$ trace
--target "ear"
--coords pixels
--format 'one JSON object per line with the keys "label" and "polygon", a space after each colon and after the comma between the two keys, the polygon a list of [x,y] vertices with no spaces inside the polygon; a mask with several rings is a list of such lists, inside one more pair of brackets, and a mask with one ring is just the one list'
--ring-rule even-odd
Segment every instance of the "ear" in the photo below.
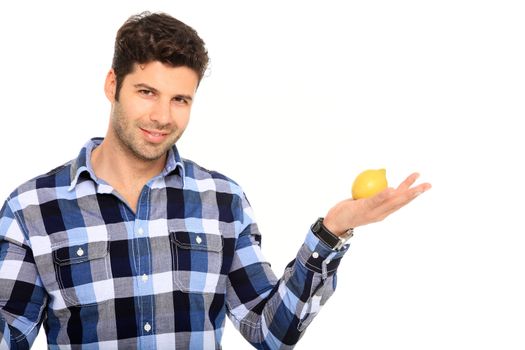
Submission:
{"label": "ear", "polygon": [[116,75],[113,69],[110,69],[106,77],[104,87],[105,95],[112,104],[115,100],[116,94]]}

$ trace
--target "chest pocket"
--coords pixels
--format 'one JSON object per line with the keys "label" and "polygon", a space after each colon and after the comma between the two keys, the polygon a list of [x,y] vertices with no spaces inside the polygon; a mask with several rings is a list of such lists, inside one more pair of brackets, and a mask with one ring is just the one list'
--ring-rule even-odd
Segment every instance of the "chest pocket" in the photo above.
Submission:
{"label": "chest pocket", "polygon": [[170,238],[172,251],[173,275],[175,288],[185,292],[206,293],[216,293],[224,288],[225,276],[221,275],[221,268],[223,260],[223,239],[222,235],[180,231],[170,232]]}
{"label": "chest pocket", "polygon": [[57,282],[66,305],[71,306],[86,306],[102,302],[112,298],[114,294],[112,282],[108,267],[109,263],[108,257],[109,245],[108,241],[101,241],[97,242],[82,242],[74,243],[70,242],[66,245],[54,248],[53,253],[53,258],[56,277]]}

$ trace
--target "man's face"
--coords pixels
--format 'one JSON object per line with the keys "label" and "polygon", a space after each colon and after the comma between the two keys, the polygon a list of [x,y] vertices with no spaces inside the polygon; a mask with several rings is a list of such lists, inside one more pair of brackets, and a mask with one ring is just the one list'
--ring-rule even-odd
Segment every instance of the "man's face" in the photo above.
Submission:
{"label": "man's face", "polygon": [[106,93],[113,104],[110,123],[110,130],[118,143],[128,152],[140,160],[152,161],[163,157],[170,148],[180,137],[188,124],[192,104],[198,83],[198,75],[188,67],[172,67],[155,61],[141,65],[136,65],[133,72],[124,77],[117,102],[114,93],[114,73],[110,72],[106,82]]}

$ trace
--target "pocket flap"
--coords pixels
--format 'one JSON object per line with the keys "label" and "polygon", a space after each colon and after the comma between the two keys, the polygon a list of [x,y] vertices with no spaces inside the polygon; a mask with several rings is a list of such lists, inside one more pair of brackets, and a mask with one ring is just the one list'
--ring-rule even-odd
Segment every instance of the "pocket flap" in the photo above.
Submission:
{"label": "pocket flap", "polygon": [[179,247],[185,249],[189,249],[209,251],[220,252],[223,248],[223,237],[220,235],[195,232],[175,231],[170,233],[170,237],[171,241]]}
{"label": "pocket flap", "polygon": [[53,255],[55,263],[61,266],[79,263],[91,260],[105,257],[108,253],[108,241],[100,241],[98,242],[88,242],[90,243],[81,242],[77,244],[74,243],[54,250]]}

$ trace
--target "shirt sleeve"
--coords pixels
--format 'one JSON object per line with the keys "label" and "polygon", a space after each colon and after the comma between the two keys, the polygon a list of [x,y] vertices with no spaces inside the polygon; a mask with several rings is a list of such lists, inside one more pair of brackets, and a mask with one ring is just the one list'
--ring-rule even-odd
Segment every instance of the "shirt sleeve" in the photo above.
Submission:
{"label": "shirt sleeve", "polygon": [[6,202],[0,211],[0,348],[21,349],[29,349],[37,336],[47,298],[37,271],[31,250],[27,244],[21,226],[17,220],[15,215]]}
{"label": "shirt sleeve", "polygon": [[336,284],[336,271],[342,257],[348,250],[349,245],[345,245],[340,251],[331,250],[309,230],[306,237],[295,258],[288,264],[282,277],[278,280],[263,257],[260,248],[261,237],[254,219],[252,210],[245,196],[243,194],[241,232],[238,238],[232,267],[228,277],[227,304],[228,315],[241,334],[257,349],[291,349],[299,341],[305,330],[335,290]]}

